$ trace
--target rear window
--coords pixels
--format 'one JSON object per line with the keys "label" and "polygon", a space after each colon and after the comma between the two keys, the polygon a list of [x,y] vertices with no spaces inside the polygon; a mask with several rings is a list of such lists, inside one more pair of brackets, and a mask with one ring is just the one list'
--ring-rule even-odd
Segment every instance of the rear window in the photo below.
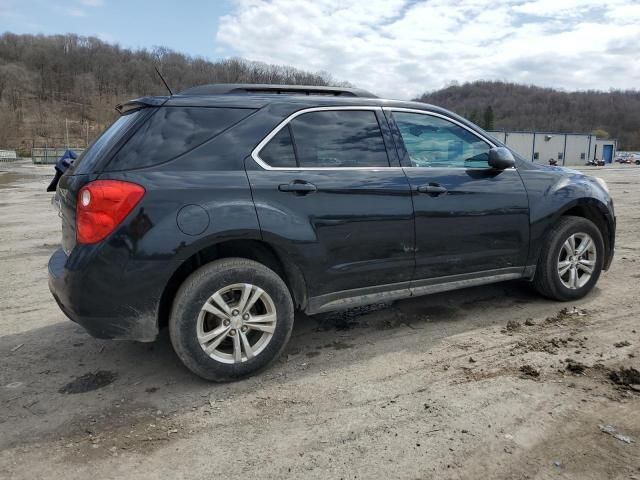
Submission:
{"label": "rear window", "polygon": [[197,147],[251,114],[255,110],[230,108],[190,107],[160,107],[135,133],[112,159],[105,170],[112,171],[145,167],[166,162],[175,158]]}
{"label": "rear window", "polygon": [[101,158],[102,154],[114,145],[141,114],[141,109],[121,116],[90,145],[75,161],[69,174],[82,174],[93,173],[96,162]]}

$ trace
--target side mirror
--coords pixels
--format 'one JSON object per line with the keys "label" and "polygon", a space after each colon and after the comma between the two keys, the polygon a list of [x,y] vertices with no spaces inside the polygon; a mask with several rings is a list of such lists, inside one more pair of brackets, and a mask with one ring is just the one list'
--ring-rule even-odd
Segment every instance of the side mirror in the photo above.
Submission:
{"label": "side mirror", "polygon": [[491,167],[498,170],[503,170],[509,168],[515,167],[515,160],[510,150],[504,147],[496,147],[489,150],[489,158],[488,162]]}

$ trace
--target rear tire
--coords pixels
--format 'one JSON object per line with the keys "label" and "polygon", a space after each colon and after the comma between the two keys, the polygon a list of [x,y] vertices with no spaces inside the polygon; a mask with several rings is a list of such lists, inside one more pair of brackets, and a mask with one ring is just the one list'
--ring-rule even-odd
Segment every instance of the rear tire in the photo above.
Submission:
{"label": "rear tire", "polygon": [[225,381],[239,379],[253,374],[265,368],[277,359],[287,344],[293,328],[294,314],[293,302],[286,284],[275,272],[255,261],[241,258],[228,258],[215,261],[203,266],[186,279],[176,294],[169,323],[170,336],[175,352],[187,368],[202,378],[213,381]]}
{"label": "rear tire", "polygon": [[591,291],[597,282],[602,270],[604,258],[604,245],[602,234],[593,222],[582,217],[566,216],[561,218],[551,230],[544,241],[538,261],[533,284],[537,291],[543,295],[554,300],[565,301],[575,300],[583,297]]}

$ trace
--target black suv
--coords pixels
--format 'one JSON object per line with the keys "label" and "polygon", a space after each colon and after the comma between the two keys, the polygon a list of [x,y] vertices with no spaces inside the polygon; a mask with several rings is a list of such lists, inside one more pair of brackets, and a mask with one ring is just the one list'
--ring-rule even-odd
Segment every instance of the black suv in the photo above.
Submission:
{"label": "black suv", "polygon": [[568,169],[538,165],[520,158],[477,126],[448,111],[422,103],[382,100],[362,90],[290,86],[212,85],[192,88],[174,96],[141,98],[119,106],[120,118],[98,138],[60,179],[56,195],[62,221],[62,247],[49,259],[50,290],[65,314],[97,337],[153,341],[162,327],[168,326],[176,353],[190,370],[209,380],[227,380],[252,374],[277,358],[290,338],[296,309],[311,314],[512,279],[527,279],[545,296],[565,302],[588,294],[613,259],[615,228],[613,204],[604,181]]}

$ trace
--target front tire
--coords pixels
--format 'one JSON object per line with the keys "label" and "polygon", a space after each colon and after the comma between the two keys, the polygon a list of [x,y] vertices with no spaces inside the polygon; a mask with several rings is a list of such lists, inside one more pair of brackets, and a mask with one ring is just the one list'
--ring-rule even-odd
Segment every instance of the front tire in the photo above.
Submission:
{"label": "front tire", "polygon": [[537,291],[547,297],[555,300],[566,301],[575,300],[583,297],[591,291],[598,280],[602,270],[604,258],[604,242],[601,233],[594,223],[582,217],[566,216],[561,218],[548,234],[544,242],[539,258],[533,283]]}
{"label": "front tire", "polygon": [[294,312],[292,299],[286,284],[275,272],[255,261],[239,258],[229,258],[215,261],[203,266],[186,279],[178,291],[173,305],[169,326],[171,341],[175,351],[186,367],[202,378],[213,381],[225,381],[239,379],[253,374],[265,368],[278,358],[288,342],[293,328]]}

